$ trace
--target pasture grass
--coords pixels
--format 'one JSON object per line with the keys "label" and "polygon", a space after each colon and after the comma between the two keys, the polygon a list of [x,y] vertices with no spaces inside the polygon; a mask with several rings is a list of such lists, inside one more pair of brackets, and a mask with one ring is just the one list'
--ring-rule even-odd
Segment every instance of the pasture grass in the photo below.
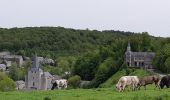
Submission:
{"label": "pasture grass", "polygon": [[147,90],[144,90],[143,86],[141,89],[141,90],[136,91],[132,91],[127,88],[125,91],[120,93],[115,90],[114,86],[111,88],[105,88],[87,89],[79,89],[61,90],[57,90],[51,91],[53,90],[45,91],[22,91],[4,92],[0,92],[0,100],[170,100],[170,89],[163,89],[159,90],[158,88],[156,89],[154,89],[154,85],[149,85],[151,86],[147,86]]}

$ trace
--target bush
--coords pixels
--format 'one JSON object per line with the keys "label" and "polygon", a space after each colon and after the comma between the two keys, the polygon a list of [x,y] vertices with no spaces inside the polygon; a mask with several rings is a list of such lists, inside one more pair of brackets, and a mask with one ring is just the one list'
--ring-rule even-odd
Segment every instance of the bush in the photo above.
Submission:
{"label": "bush", "polygon": [[77,75],[76,75],[74,76],[73,76],[68,79],[68,83],[70,87],[75,88],[79,87],[80,81],[81,81],[81,77]]}
{"label": "bush", "polygon": [[15,82],[11,79],[6,76],[5,74],[1,73],[0,74],[0,91],[10,91],[15,90],[16,86]]}
{"label": "bush", "polygon": [[51,98],[49,97],[45,97],[44,100],[51,100]]}

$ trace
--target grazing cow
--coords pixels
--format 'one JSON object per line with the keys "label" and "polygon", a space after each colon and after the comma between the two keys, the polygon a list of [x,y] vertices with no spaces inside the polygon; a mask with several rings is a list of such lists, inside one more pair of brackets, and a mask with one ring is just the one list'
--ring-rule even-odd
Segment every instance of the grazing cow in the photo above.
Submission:
{"label": "grazing cow", "polygon": [[53,83],[53,85],[51,89],[52,91],[56,86],[57,88],[58,89],[66,89],[67,87],[67,80],[65,79],[58,79],[60,80],[55,80]]}
{"label": "grazing cow", "polygon": [[132,90],[135,90],[136,89],[138,84],[139,84],[139,80],[137,76],[122,76],[119,80],[117,84],[116,83],[116,88],[119,92],[123,92],[125,88],[125,87],[130,86],[131,86]]}
{"label": "grazing cow", "polygon": [[168,75],[163,77],[162,78],[159,85],[160,85],[160,88],[163,89],[165,85],[168,89],[170,85],[170,76]]}
{"label": "grazing cow", "polygon": [[145,86],[144,87],[146,91],[146,85],[153,84],[154,82],[156,87],[154,88],[159,87],[160,77],[156,75],[152,75],[154,76],[147,76],[140,79],[139,80],[139,90],[141,86]]}

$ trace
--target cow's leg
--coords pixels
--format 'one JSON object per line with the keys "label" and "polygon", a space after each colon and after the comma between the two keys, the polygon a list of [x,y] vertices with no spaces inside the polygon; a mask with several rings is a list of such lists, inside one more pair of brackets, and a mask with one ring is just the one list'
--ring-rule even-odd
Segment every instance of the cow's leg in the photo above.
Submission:
{"label": "cow's leg", "polygon": [[146,85],[144,85],[144,89],[146,90]]}
{"label": "cow's leg", "polygon": [[139,85],[138,88],[139,91],[141,86],[141,85]]}
{"label": "cow's leg", "polygon": [[135,91],[135,87],[136,87],[134,83],[132,86],[132,91]]}
{"label": "cow's leg", "polygon": [[155,88],[154,88],[155,90],[158,86],[159,89],[159,83],[157,82],[155,82]]}
{"label": "cow's leg", "polygon": [[125,86],[127,85],[123,85],[122,88],[122,93],[125,89]]}
{"label": "cow's leg", "polygon": [[169,86],[170,85],[166,84],[166,87],[169,88]]}

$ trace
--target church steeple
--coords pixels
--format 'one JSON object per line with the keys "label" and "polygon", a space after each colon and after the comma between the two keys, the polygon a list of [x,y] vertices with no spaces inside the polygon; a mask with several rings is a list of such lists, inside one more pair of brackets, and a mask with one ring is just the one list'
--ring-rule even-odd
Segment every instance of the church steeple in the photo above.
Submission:
{"label": "church steeple", "polygon": [[131,51],[131,47],[130,42],[128,42],[127,51]]}
{"label": "church steeple", "polygon": [[36,54],[33,58],[33,66],[31,67],[35,68],[39,68],[39,60]]}

